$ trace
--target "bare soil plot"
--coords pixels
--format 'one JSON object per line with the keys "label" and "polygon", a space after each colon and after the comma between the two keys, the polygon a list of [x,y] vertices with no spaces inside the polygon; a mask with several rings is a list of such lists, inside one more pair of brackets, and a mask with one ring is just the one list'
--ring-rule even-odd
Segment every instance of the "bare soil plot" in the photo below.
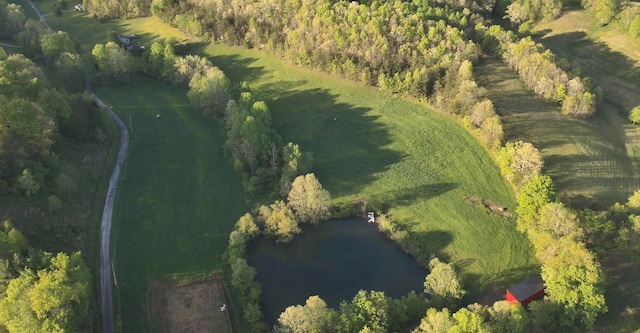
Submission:
{"label": "bare soil plot", "polygon": [[176,283],[164,281],[153,281],[149,284],[146,295],[147,301],[147,319],[152,330],[165,333],[180,332],[206,333],[213,332],[233,332],[230,323],[229,312],[227,306],[223,283],[219,276],[215,276],[209,279],[192,283]]}

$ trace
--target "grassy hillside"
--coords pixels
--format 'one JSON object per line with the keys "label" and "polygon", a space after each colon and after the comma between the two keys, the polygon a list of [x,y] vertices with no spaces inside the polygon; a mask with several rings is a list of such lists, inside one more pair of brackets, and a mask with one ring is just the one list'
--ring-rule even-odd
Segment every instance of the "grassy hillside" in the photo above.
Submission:
{"label": "grassy hillside", "polygon": [[[432,253],[459,266],[474,301],[491,285],[505,286],[537,270],[529,243],[523,235],[515,231],[514,220],[489,215],[481,209],[466,202],[467,197],[475,196],[493,201],[514,210],[515,202],[499,171],[482,147],[452,119],[413,103],[320,73],[291,66],[256,51],[217,45],[206,47],[199,45],[190,49],[205,54],[234,81],[248,80],[258,98],[265,99],[273,114],[274,127],[285,140],[296,142],[314,154],[314,171],[338,204],[363,197],[382,201],[393,217],[404,225],[420,239],[425,253]],[[98,93],[130,122],[134,135],[118,196],[117,223],[114,238],[122,331],[140,331],[145,321],[142,302],[147,281],[169,275],[190,278],[223,268],[220,259],[231,227],[243,209],[238,178],[222,158],[221,149],[223,138],[213,122],[202,117],[186,103],[184,92],[150,80],[143,80],[127,86],[100,89]],[[140,34],[144,45],[155,37],[182,37],[172,29],[154,19],[119,20],[100,23],[73,12],[51,20],[56,28],[67,30],[88,52],[96,42],[104,42],[107,30]]]}
{"label": "grassy hillside", "polygon": [[604,92],[604,100],[599,103],[597,117],[588,123],[593,127],[591,140],[587,139],[587,150],[595,153],[587,152],[584,156],[592,155],[591,159],[597,167],[590,173],[592,179],[607,178],[606,182],[599,182],[605,186],[596,196],[596,201],[607,207],[615,201],[625,201],[631,193],[640,187],[640,147],[639,131],[627,120],[629,110],[635,106],[640,105],[640,43],[617,30],[615,26],[604,28],[599,26],[593,17],[584,11],[573,11],[565,14],[557,20],[540,24],[535,27],[536,32],[540,35],[539,40],[559,56],[578,64],[584,74],[594,79]]}
{"label": "grassy hillside", "polygon": [[[539,40],[550,48],[557,54],[579,64],[585,74],[595,79],[604,92],[604,100],[600,104],[592,136],[593,146],[598,145],[609,148],[613,153],[600,158],[604,167],[600,174],[609,173],[609,178],[616,180],[611,183],[610,199],[602,202],[624,201],[634,191],[640,188],[639,176],[640,164],[640,131],[626,119],[631,108],[640,104],[640,42],[619,31],[616,25],[601,27],[586,11],[571,11],[554,21],[538,24],[535,29],[540,36]],[[619,253],[610,253],[602,260],[607,276],[606,294],[609,311],[598,319],[596,330],[612,332],[640,332],[640,300],[637,296],[640,292],[637,276],[640,271],[640,264]],[[613,170],[604,165],[620,165]]]}
{"label": "grassy hillside", "polygon": [[303,149],[314,153],[314,170],[323,184],[332,194],[335,202],[349,202],[358,198],[375,198],[390,208],[389,213],[418,235],[426,251],[458,263],[474,296],[490,283],[505,280],[512,281],[535,269],[528,241],[514,229],[514,221],[491,216],[464,201],[470,196],[477,196],[497,202],[512,210],[516,208],[512,196],[492,161],[480,145],[453,120],[406,100],[378,93],[373,89],[334,78],[325,74],[292,66],[253,50],[217,45],[212,45],[203,51],[233,80],[247,80],[256,94],[265,99],[272,110],[274,126],[284,139],[299,143]]}
{"label": "grassy hillside", "polygon": [[487,58],[476,69],[478,83],[487,89],[488,95],[493,101],[502,119],[507,140],[523,140],[531,142],[541,151],[545,160],[545,170],[553,179],[561,199],[575,207],[607,207],[617,201],[624,202],[631,193],[640,186],[640,174],[636,174],[640,161],[640,143],[637,130],[617,112],[606,105],[600,107],[596,116],[588,120],[579,120],[561,115],[561,110],[558,104],[537,97],[524,86],[516,73],[499,60]]}
{"label": "grassy hillside", "polygon": [[239,179],[222,155],[223,137],[220,130],[213,121],[204,117],[187,103],[184,90],[176,89],[154,80],[140,79],[135,83],[123,87],[99,89],[98,93],[131,125],[133,137],[118,192],[113,241],[122,331],[142,331],[146,320],[143,303],[147,283],[155,279],[170,277],[181,279],[190,279],[225,270],[221,256],[227,244],[228,235],[239,216],[245,211]]}

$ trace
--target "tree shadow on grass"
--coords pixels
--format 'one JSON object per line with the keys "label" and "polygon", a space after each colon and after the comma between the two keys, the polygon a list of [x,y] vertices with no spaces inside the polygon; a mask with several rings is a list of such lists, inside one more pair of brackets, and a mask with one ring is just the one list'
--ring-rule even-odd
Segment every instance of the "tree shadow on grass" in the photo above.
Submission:
{"label": "tree shadow on grass", "polygon": [[424,200],[436,197],[455,189],[460,185],[458,183],[442,182],[443,183],[424,184],[408,188],[404,188],[388,192],[383,194],[384,198],[375,198],[384,203],[389,207],[384,207],[386,212],[390,207],[409,206],[419,200]]}
{"label": "tree shadow on grass", "polygon": [[[612,50],[607,44],[590,39],[585,32],[577,31],[540,38],[538,41],[544,44],[559,56],[568,57],[571,62],[579,65],[582,73],[589,77],[595,79],[604,92],[604,100],[623,110],[617,110],[626,118],[627,111],[640,103],[640,67],[637,62],[620,52]],[[599,112],[603,111],[599,108]]]}
{"label": "tree shadow on grass", "polygon": [[454,236],[451,232],[443,230],[438,230],[414,231],[419,222],[413,221],[404,221],[393,224],[394,236],[398,245],[405,252],[412,256],[418,265],[428,270],[428,265],[430,260],[435,257],[439,258],[442,262],[450,262],[451,257],[443,250],[453,242]]}
{"label": "tree shadow on grass", "polygon": [[261,66],[257,66],[253,65],[259,58],[245,57],[233,54],[235,55],[220,55],[209,57],[209,58],[214,65],[223,70],[229,79],[233,82],[251,81],[265,74],[266,72],[265,68]]}
{"label": "tree shadow on grass", "polygon": [[[501,272],[496,276],[485,277],[484,282],[478,274],[464,274],[462,277],[468,292],[464,303],[469,303],[476,302],[485,305],[492,305],[494,302],[505,299],[506,289],[533,275],[540,274],[540,266],[536,265],[530,266],[520,267]],[[460,265],[464,266],[465,262]]]}
{"label": "tree shadow on grass", "polygon": [[293,142],[299,144],[302,150],[313,153],[313,170],[324,186],[335,196],[356,194],[375,179],[375,175],[404,158],[402,153],[384,148],[393,142],[385,125],[378,121],[379,116],[369,114],[370,108],[351,105],[337,101],[338,96],[325,89],[318,88],[303,90],[292,89],[302,83],[295,81],[286,81],[281,83],[274,84],[266,90],[259,89],[255,93],[267,97],[266,101],[272,113],[274,127],[285,142]]}
{"label": "tree shadow on grass", "polygon": [[[255,66],[254,63],[260,59],[253,57],[248,57],[236,54],[227,54],[225,55],[216,55],[207,57],[212,63],[215,66],[222,70],[230,81],[238,83],[245,81],[252,81],[266,74],[267,72],[263,66]],[[207,48],[215,48],[216,44],[204,43],[187,43],[176,47],[176,53],[183,55],[190,54],[207,55]]]}
{"label": "tree shadow on grass", "polygon": [[[629,126],[624,105],[640,104],[640,87],[624,79],[620,73],[639,72],[640,68],[634,68],[633,62],[621,53],[612,52],[605,44],[592,42],[582,31],[544,38],[540,39],[555,51],[566,51],[564,55],[578,58],[574,61],[582,67],[582,72],[596,79],[598,84],[603,87],[605,99],[598,104],[598,111],[594,117],[584,120],[563,116],[559,104],[541,99],[525,88],[515,71],[511,70],[498,59],[486,59],[477,70],[479,84],[488,88],[488,95],[493,101],[503,123],[506,141],[522,140],[532,142],[543,154],[545,161],[545,170],[555,181],[560,196],[566,198],[584,196],[594,198],[588,202],[581,200],[573,200],[565,203],[575,203],[577,208],[594,205],[607,206],[628,196],[639,179],[635,171],[640,161],[627,152],[640,149],[630,138]],[[592,195],[596,191],[603,194]]]}

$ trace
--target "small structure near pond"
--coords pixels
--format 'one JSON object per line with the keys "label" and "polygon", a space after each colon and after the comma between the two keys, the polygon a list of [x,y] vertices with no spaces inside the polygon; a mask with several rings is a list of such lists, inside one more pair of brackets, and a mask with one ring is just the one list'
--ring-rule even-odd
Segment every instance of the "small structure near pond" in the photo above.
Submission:
{"label": "small structure near pond", "polygon": [[535,300],[540,299],[544,294],[545,288],[544,282],[540,276],[536,275],[530,277],[507,289],[506,293],[505,300],[511,302],[519,302],[523,307],[527,307],[528,304]]}
{"label": "small structure near pond", "polygon": [[373,212],[369,212],[368,211],[367,216],[368,223],[375,223],[375,213]]}

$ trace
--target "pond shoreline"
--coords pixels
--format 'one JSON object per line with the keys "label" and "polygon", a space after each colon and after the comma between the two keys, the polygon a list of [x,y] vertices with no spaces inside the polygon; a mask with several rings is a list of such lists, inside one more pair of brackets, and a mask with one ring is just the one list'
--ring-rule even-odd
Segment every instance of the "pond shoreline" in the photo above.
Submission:
{"label": "pond shoreline", "polygon": [[350,299],[360,290],[369,290],[384,291],[387,296],[398,298],[412,291],[421,294],[424,280],[428,272],[417,264],[414,258],[407,253],[375,225],[359,218],[334,219],[315,225],[304,226],[304,232],[296,237],[289,243],[278,243],[268,238],[257,238],[249,243],[248,257],[250,265],[257,270],[256,280],[262,285],[261,306],[268,325],[274,325],[279,315],[286,307],[304,303],[309,296],[318,295],[327,302],[328,306],[337,309],[341,301]]}

